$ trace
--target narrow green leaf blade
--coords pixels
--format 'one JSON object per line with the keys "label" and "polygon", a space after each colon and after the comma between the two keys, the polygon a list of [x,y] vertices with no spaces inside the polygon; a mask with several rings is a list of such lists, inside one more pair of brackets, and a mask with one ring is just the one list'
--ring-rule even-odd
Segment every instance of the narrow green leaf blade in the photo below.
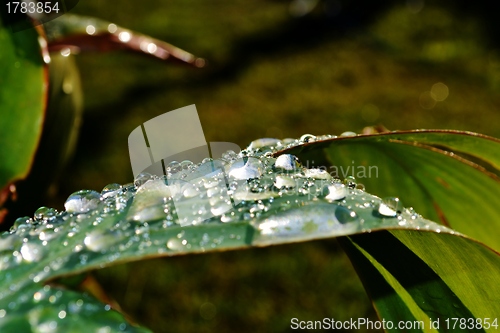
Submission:
{"label": "narrow green leaf blade", "polygon": [[[400,299],[407,299],[404,303],[410,312],[419,314],[418,320],[424,323],[426,329],[431,329],[430,320],[439,322],[439,331],[495,331],[496,327],[483,327],[478,324],[478,319],[491,318],[491,323],[500,314],[500,288],[498,282],[500,278],[500,256],[477,242],[461,236],[424,232],[381,231],[368,235],[355,235],[341,241],[361,277],[366,289],[373,297],[374,304],[383,317],[392,320],[401,307]],[[387,294],[380,294],[377,282],[382,275],[392,288],[387,288]],[[454,317],[467,322],[460,327],[453,319]]]}

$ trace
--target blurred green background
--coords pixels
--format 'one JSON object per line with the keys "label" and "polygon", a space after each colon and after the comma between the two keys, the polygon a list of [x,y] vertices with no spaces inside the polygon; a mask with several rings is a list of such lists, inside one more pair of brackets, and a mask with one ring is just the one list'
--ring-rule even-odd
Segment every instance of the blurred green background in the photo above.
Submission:
{"label": "blurred green background", "polygon": [[[83,54],[77,56],[84,90],[85,113],[76,154],[60,182],[57,196],[49,201],[50,205],[62,210],[64,200],[72,192],[85,188],[99,190],[109,183],[129,183],[132,179],[127,143],[128,134],[141,123],[165,112],[196,103],[207,141],[229,141],[244,146],[259,137],[298,137],[303,134],[339,134],[345,131],[360,132],[365,126],[382,124],[391,129],[442,128],[469,130],[500,137],[500,95],[500,52],[493,8],[487,2],[402,0],[398,1],[224,1],[180,0],[120,1],[87,0],[79,2],[73,13],[98,17],[169,42],[207,60],[206,69],[196,69],[157,61],[125,53]],[[377,319],[368,298],[348,260],[334,241],[319,241],[271,248],[154,260],[106,269],[95,273],[107,290],[138,321],[158,332],[290,332],[290,320],[294,317],[304,320],[320,320],[325,317],[341,320],[362,317]]]}

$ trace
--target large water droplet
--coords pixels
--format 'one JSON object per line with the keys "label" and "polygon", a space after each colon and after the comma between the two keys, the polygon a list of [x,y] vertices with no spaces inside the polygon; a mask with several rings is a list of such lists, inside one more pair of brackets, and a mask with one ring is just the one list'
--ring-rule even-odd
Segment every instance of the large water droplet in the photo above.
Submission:
{"label": "large water droplet", "polygon": [[64,205],[67,212],[72,213],[84,213],[88,212],[97,208],[100,202],[100,195],[98,192],[90,190],[81,190],[70,195],[66,201]]}
{"label": "large water droplet", "polygon": [[344,199],[347,195],[348,191],[345,185],[339,183],[335,183],[330,185],[323,189],[324,194],[326,200],[333,201]]}
{"label": "large water droplet", "polygon": [[311,134],[305,134],[300,137],[299,141],[303,143],[314,142],[316,140],[316,136],[315,136]]}
{"label": "large water droplet", "polygon": [[279,189],[288,188],[293,188],[296,186],[296,182],[293,178],[288,176],[278,175],[275,180],[274,185],[275,187]]}
{"label": "large water droplet", "polygon": [[251,149],[255,149],[264,147],[281,145],[282,141],[278,139],[272,138],[262,138],[251,142],[248,148]]}
{"label": "large water droplet", "polygon": [[353,176],[347,176],[344,180],[344,184],[349,188],[353,189],[356,188],[357,184],[356,178]]}
{"label": "large water droplet", "polygon": [[102,198],[106,198],[114,196],[119,193],[119,192],[122,188],[123,187],[119,184],[114,183],[110,184],[109,184],[104,187],[101,192]]}
{"label": "large water droplet", "polygon": [[296,156],[289,154],[284,154],[277,157],[274,167],[277,169],[285,170],[288,171],[292,171],[297,169],[300,168],[300,164],[298,159]]}
{"label": "large water droplet", "polygon": [[316,203],[290,209],[283,212],[274,214],[263,220],[256,223],[256,228],[260,231],[260,235],[256,239],[255,244],[263,244],[272,243],[272,239],[282,237],[291,240],[295,237],[302,240],[307,236],[312,238],[321,237],[325,237],[328,235],[344,235],[357,230],[359,225],[357,215],[352,211],[342,206],[326,203]]}
{"label": "large water droplet", "polygon": [[388,197],[383,199],[381,203],[379,204],[378,211],[381,215],[390,217],[394,217],[401,213],[403,208],[403,205],[399,198],[392,197]]}
{"label": "large water droplet", "polygon": [[349,137],[356,136],[358,135],[354,132],[350,131],[345,131],[347,132],[342,132],[344,133],[340,134],[340,137]]}
{"label": "large water droplet", "polygon": [[305,169],[303,170],[304,174],[304,176],[308,178],[321,179],[331,179],[332,177],[326,170],[315,168],[311,169]]}
{"label": "large water droplet", "polygon": [[237,160],[231,164],[228,174],[231,177],[238,180],[245,180],[255,178],[257,178],[261,176],[263,172],[263,167],[262,163],[259,159],[251,157],[245,157]]}
{"label": "large water droplet", "polygon": [[121,240],[122,236],[123,236],[120,232],[116,231],[106,231],[104,232],[96,230],[90,233],[85,237],[84,242],[85,246],[90,250],[96,252],[100,252],[100,251],[108,249]]}
{"label": "large water droplet", "polygon": [[170,186],[167,186],[162,179],[155,179],[147,182],[138,188],[127,215],[127,219],[137,221],[150,221],[164,218],[166,214],[165,214],[163,205],[168,197],[172,196],[172,191],[179,191],[180,187],[180,184],[176,183]]}
{"label": "large water droplet", "polygon": [[137,188],[141,186],[147,182],[148,181],[154,179],[154,176],[149,173],[145,172],[141,173],[134,179],[134,186]]}

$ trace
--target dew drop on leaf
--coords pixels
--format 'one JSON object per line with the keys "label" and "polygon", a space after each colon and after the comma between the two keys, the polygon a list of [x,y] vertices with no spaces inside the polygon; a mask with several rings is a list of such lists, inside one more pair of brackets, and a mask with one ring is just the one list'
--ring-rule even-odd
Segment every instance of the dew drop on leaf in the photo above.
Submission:
{"label": "dew drop on leaf", "polygon": [[334,201],[344,199],[347,195],[348,191],[345,185],[343,184],[338,183],[334,183],[326,187],[325,191],[326,193],[325,199],[330,201]]}
{"label": "dew drop on leaf", "polygon": [[277,175],[274,184],[274,186],[279,189],[288,188],[293,188],[296,186],[296,182],[292,177],[288,176],[281,175]]}
{"label": "dew drop on leaf", "polygon": [[263,167],[262,163],[259,159],[251,157],[243,157],[233,162],[229,168],[228,175],[232,178],[238,180],[246,180],[260,177],[263,172]]}
{"label": "dew drop on leaf", "polygon": [[344,184],[349,188],[353,189],[356,188],[357,184],[356,178],[353,176],[347,176],[344,180]]}
{"label": "dew drop on leaf", "polygon": [[300,168],[300,164],[298,159],[296,156],[289,154],[283,154],[276,158],[275,165],[274,164],[275,169],[279,169],[287,171],[292,171],[297,169]]}
{"label": "dew drop on leaf", "polygon": [[399,198],[393,197],[388,197],[383,199],[381,203],[379,204],[378,211],[381,215],[389,217],[394,217],[401,213],[403,208],[403,205]]}
{"label": "dew drop on leaf", "polygon": [[93,210],[97,209],[100,202],[100,195],[98,192],[91,190],[82,190],[74,193],[69,196],[64,205],[67,212],[72,213],[86,213]]}

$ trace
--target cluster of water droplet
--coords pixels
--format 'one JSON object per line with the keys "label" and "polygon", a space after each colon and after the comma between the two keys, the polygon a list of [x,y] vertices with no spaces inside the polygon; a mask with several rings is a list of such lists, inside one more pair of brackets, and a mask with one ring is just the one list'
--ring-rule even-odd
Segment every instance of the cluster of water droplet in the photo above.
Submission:
{"label": "cluster of water droplet", "polygon": [[[366,193],[353,176],[342,180],[333,177],[323,168],[304,168],[296,156],[278,153],[282,150],[317,141],[335,138],[329,135],[318,137],[307,134],[296,140],[258,139],[241,152],[228,151],[218,160],[208,158],[198,164],[188,161],[172,162],[166,167],[167,176],[140,174],[132,183],[124,185],[112,184],[106,186],[100,193],[89,190],[78,191],[69,196],[65,204],[65,210],[59,212],[51,208],[40,207],[32,217],[19,218],[10,231],[0,235],[0,266],[5,282],[10,284],[9,290],[0,290],[0,301],[20,289],[28,279],[36,283],[56,275],[74,271],[89,266],[102,266],[121,259],[155,254],[197,251],[220,247],[227,248],[283,242],[306,238],[329,237],[357,232],[369,232],[374,229],[391,227],[402,228],[444,230],[444,228],[423,219],[411,209],[404,209],[399,198],[381,199]],[[33,265],[33,270],[25,269],[27,279],[20,279],[18,274],[10,274],[15,267]]]}

